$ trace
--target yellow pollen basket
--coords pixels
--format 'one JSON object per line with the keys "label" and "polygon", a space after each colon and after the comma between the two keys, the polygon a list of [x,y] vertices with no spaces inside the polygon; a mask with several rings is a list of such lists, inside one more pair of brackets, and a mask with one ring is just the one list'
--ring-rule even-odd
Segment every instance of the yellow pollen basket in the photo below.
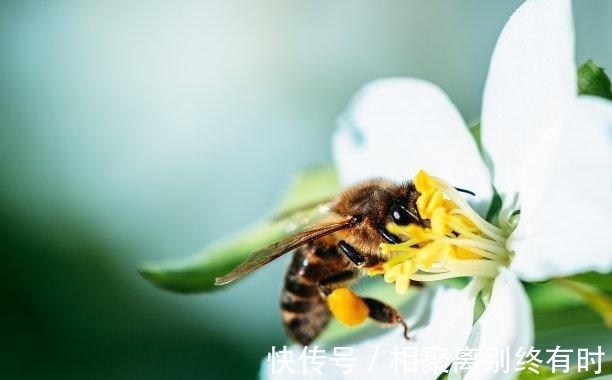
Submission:
{"label": "yellow pollen basket", "polygon": [[330,293],[327,298],[329,309],[336,319],[345,325],[350,326],[354,326],[363,322],[369,316],[369,308],[365,302],[348,288],[338,288]]}
{"label": "yellow pollen basket", "polygon": [[420,195],[416,203],[421,218],[429,221],[428,226],[413,224],[402,226],[391,223],[387,227],[389,232],[406,239],[401,244],[380,244],[381,252],[390,259],[374,270],[368,271],[372,275],[382,273],[386,282],[395,283],[396,293],[405,294],[411,281],[434,281],[457,277],[465,277],[478,276],[494,278],[498,273],[498,269],[509,261],[509,253],[506,248],[506,233],[501,229],[491,224],[478,215],[468,204],[458,190],[442,180],[431,176],[421,170],[414,178],[415,186]]}

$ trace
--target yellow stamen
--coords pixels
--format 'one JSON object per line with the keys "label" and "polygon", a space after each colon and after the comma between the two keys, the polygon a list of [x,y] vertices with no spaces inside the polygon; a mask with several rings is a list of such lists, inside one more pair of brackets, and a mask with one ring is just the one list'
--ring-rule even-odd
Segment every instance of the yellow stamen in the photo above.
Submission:
{"label": "yellow stamen", "polygon": [[[421,170],[414,178],[415,187],[420,194],[416,204],[420,216],[426,221],[424,226],[413,224],[406,226],[390,224],[387,227],[390,232],[402,238],[403,242],[399,244],[381,244],[381,253],[389,258],[382,266],[385,281],[394,282],[398,293],[405,293],[411,280],[422,281],[432,281],[456,277],[475,276],[494,278],[498,273],[499,267],[507,264],[510,255],[506,248],[506,239],[508,232],[491,224],[479,216],[467,203],[456,189],[440,179],[429,175]],[[378,272],[382,271],[379,265]]]}

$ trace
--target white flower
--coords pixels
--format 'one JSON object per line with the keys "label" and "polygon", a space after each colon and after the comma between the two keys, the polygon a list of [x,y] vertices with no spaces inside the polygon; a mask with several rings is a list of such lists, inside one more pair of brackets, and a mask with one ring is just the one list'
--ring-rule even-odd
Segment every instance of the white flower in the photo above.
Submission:
{"label": "white flower", "polygon": [[[485,349],[509,349],[512,356],[520,347],[527,348],[533,344],[533,323],[530,303],[519,280],[537,281],[589,271],[608,273],[612,270],[612,107],[610,102],[597,98],[577,95],[571,5],[569,0],[529,0],[513,14],[501,34],[493,55],[484,93],[482,115],[482,143],[490,161],[488,171],[458,111],[439,88],[421,80],[402,78],[380,80],[365,87],[356,95],[340,124],[334,140],[335,158],[343,184],[348,185],[376,175],[405,182],[422,168],[455,186],[473,191],[476,195],[467,199],[482,216],[491,198],[491,183],[503,199],[501,226],[477,228],[477,239],[488,238],[482,247],[469,252],[481,252],[482,258],[467,261],[469,266],[452,266],[457,260],[442,261],[435,255],[430,274],[473,274],[477,280],[462,292],[434,290],[429,325],[413,330],[414,339],[407,342],[396,329],[375,340],[364,342],[354,347],[355,365],[365,370],[375,354],[380,362],[391,360],[393,347],[414,347],[420,355],[426,347],[446,349],[449,356],[462,347]],[[472,327],[474,289],[479,289],[479,277],[493,281],[489,305]],[[507,374],[451,368],[451,377],[478,379],[513,377],[516,373],[512,367]],[[433,371],[417,368],[418,374],[406,373],[417,379],[436,379],[449,360]],[[393,378],[395,367],[377,367],[376,377]],[[393,273],[386,272],[389,282],[400,276],[419,279],[421,274]],[[325,372],[331,378],[343,378],[341,371]],[[433,181],[448,192],[455,191],[448,184]],[[468,212],[465,205],[452,204],[462,213]],[[482,369],[487,365],[478,360],[475,365]],[[264,366],[263,373],[269,372],[269,366]]]}
{"label": "white flower", "polygon": [[[501,226],[509,235],[500,240],[508,253],[509,265],[501,266],[494,282],[489,305],[472,330],[467,345],[473,348],[509,348],[514,354],[519,347],[529,347],[533,342],[531,307],[519,280],[537,281],[589,271],[609,273],[612,268],[612,105],[603,99],[577,95],[571,5],[568,0],[526,1],[511,17],[501,34],[493,55],[484,93],[482,115],[482,144],[490,160],[492,182],[503,199],[504,217],[520,209],[520,217],[516,226]],[[468,131],[455,108],[437,87],[419,80],[398,78],[378,81],[366,86],[355,98],[335,137],[335,157],[344,183],[349,184],[377,174],[403,181],[422,168],[456,186],[472,190],[482,199],[490,199],[487,190],[490,180]],[[503,374],[463,371],[464,378],[502,378]],[[512,369],[506,376],[515,376]]]}

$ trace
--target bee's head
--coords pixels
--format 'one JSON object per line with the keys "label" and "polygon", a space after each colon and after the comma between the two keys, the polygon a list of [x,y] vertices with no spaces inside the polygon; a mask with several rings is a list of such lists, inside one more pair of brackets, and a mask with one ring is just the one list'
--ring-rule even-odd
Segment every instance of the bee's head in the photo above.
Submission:
{"label": "bee's head", "polygon": [[359,222],[347,232],[345,240],[364,254],[369,255],[379,256],[379,245],[384,242],[389,243],[399,243],[400,239],[385,228],[390,223],[401,225],[407,225],[411,223],[423,224],[424,222],[420,217],[416,205],[416,201],[419,195],[412,182],[408,182],[400,184],[381,179],[375,179],[354,185],[343,192],[332,206],[332,210],[339,215],[349,217],[356,217]]}

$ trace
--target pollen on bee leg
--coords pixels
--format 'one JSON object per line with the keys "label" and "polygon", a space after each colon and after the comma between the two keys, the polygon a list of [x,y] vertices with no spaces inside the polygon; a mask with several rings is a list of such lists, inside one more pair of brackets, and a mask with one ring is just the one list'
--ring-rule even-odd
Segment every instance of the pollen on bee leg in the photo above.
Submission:
{"label": "pollen on bee leg", "polygon": [[363,299],[347,288],[337,288],[328,295],[327,300],[330,311],[338,321],[348,326],[354,326],[363,322],[368,316],[370,311],[368,306]]}

